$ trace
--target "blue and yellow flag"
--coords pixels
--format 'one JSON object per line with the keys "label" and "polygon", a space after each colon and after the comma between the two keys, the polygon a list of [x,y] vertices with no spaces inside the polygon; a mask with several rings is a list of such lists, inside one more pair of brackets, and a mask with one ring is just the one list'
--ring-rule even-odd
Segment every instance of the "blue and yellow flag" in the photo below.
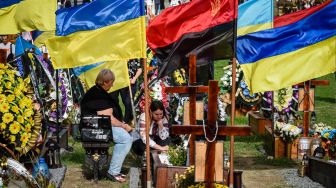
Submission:
{"label": "blue and yellow flag", "polygon": [[238,37],[237,42],[237,58],[244,72],[247,85],[253,93],[265,91],[271,91],[286,87],[331,73],[336,72],[336,62],[335,64],[336,55],[336,1],[332,1],[330,4],[314,12],[310,12],[308,16],[304,17],[293,23],[280,27],[257,32]]}
{"label": "blue and yellow flag", "polygon": [[238,36],[243,35],[254,32],[271,28],[273,27],[273,0],[250,0],[238,6],[238,15],[237,34]]}
{"label": "blue and yellow flag", "polygon": [[44,31],[55,30],[56,24],[55,22],[56,18],[55,13],[57,6],[57,1],[55,0],[2,0],[0,3],[0,34],[16,34],[24,31],[28,31],[39,30]]}
{"label": "blue and yellow flag", "polygon": [[77,76],[84,82],[87,89],[88,89],[95,85],[95,81],[97,76],[101,69],[105,69],[104,68],[112,70],[115,75],[115,80],[112,87],[109,92],[110,92],[129,86],[130,82],[128,74],[128,71],[127,62],[123,61],[112,61],[110,62],[105,62],[97,63],[80,67],[77,67],[73,69],[76,75]]}
{"label": "blue and yellow flag", "polygon": [[36,30],[32,32],[32,36],[34,43],[34,45],[40,48],[45,45],[45,44],[48,39],[56,36],[55,33],[55,31],[40,31]]}
{"label": "blue and yellow flag", "polygon": [[146,57],[145,30],[144,4],[142,0],[97,0],[90,3],[70,8],[61,9],[56,12],[56,37],[47,40],[46,45],[53,62],[54,68],[70,68],[92,64],[99,62],[118,60],[122,60],[126,61],[129,59]]}

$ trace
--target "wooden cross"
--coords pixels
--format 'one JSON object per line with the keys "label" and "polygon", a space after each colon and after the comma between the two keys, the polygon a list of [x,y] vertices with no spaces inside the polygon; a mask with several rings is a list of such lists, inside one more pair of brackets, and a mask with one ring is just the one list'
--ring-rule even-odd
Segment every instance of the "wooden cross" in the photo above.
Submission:
{"label": "wooden cross", "polygon": [[311,81],[306,81],[297,85],[302,86],[304,87],[303,110],[304,114],[303,115],[303,122],[304,132],[303,136],[306,137],[308,136],[309,128],[309,118],[310,100],[310,93],[309,95],[310,86],[316,86],[329,85],[329,80],[309,80]]}
{"label": "wooden cross", "polygon": [[[190,109],[189,113],[190,119],[190,125],[180,126],[182,125],[172,125],[172,132],[175,134],[191,134],[194,140],[190,139],[190,154],[189,152],[190,160],[190,164],[193,165],[195,161],[194,143],[195,139],[195,134],[200,136],[205,135],[203,130],[203,126],[195,125],[196,121],[195,117],[196,115],[196,93],[208,93],[208,124],[205,129],[207,136],[210,140],[214,138],[214,130],[216,130],[217,116],[217,102],[219,90],[218,81],[213,81],[209,81],[209,86],[192,86],[189,82],[189,86],[173,87],[167,87],[166,90],[167,93],[181,93],[190,94]],[[206,156],[205,163],[205,176],[204,178],[206,187],[210,188],[214,186],[215,170],[215,160],[216,149],[215,151],[216,140],[213,142],[207,142]],[[235,136],[250,136],[251,128],[247,126],[243,127],[230,127],[219,125],[218,126],[217,136],[222,136],[226,135]],[[196,79],[195,80],[196,65],[196,56],[191,56],[189,60],[189,71],[191,83],[194,83]]]}

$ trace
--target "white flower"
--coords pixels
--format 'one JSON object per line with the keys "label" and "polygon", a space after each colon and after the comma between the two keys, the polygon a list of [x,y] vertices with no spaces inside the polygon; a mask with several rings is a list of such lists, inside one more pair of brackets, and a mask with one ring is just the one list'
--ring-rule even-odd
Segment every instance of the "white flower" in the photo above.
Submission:
{"label": "white flower", "polygon": [[161,92],[162,90],[162,88],[160,84],[158,83],[156,83],[152,88],[153,91],[156,92]]}

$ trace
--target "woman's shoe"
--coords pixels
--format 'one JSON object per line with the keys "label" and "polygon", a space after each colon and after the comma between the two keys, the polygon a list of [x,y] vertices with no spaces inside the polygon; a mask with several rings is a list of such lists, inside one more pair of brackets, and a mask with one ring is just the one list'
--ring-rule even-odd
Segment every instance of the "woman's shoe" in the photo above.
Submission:
{"label": "woman's shoe", "polygon": [[127,175],[121,173],[117,174],[124,178],[126,178]]}
{"label": "woman's shoe", "polygon": [[126,182],[126,179],[119,174],[115,175],[110,175],[112,174],[107,173],[107,177],[113,181],[122,183]]}

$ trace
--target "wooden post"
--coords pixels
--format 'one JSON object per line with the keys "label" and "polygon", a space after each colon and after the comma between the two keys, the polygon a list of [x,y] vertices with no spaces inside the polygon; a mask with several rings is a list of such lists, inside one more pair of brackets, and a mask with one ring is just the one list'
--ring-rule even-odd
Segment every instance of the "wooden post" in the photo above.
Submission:
{"label": "wooden post", "polygon": [[[196,92],[195,88],[191,88],[191,91],[189,95],[189,121],[191,125],[195,125],[196,123]],[[195,85],[196,83],[196,55],[191,55],[189,58],[189,85]],[[191,135],[189,142],[189,154],[190,164],[193,165],[195,164],[195,136],[193,135]]]}
{"label": "wooden post", "polygon": [[[231,127],[235,126],[234,125],[235,111],[235,101],[236,83],[236,59],[234,56],[232,63],[232,80],[231,99]],[[234,169],[234,137],[232,134],[230,137],[230,171],[229,175],[230,175],[229,179],[230,184],[229,187],[232,188],[233,188],[233,183],[234,179],[233,175]]]}
{"label": "wooden post", "polygon": [[145,125],[146,139],[146,172],[147,184],[147,188],[151,188],[151,184],[150,163],[150,148],[148,142],[149,144],[149,130],[150,126],[149,119],[150,119],[149,114],[149,100],[148,95],[149,97],[148,90],[148,82],[147,73],[148,69],[146,61],[146,58],[143,58],[142,61],[144,69],[144,85],[145,103],[145,120],[146,127]]}
{"label": "wooden post", "polygon": [[309,101],[309,89],[310,91],[309,81],[305,81],[307,82],[304,82],[304,90],[303,107],[303,122],[304,132],[303,136],[306,137],[308,136],[309,128],[308,129],[309,125],[309,110],[310,106]]}
{"label": "wooden post", "polygon": [[310,81],[306,81],[303,83],[298,84],[299,86],[303,86],[304,90],[303,103],[303,125],[304,129],[303,136],[306,137],[308,136],[309,128],[309,118],[310,110],[309,112],[310,106],[310,96],[309,91],[310,93],[310,87],[312,86],[317,87],[315,86],[329,85],[329,80],[308,80]]}
{"label": "wooden post", "polygon": [[8,49],[0,49],[0,63],[6,64],[7,50]]}

